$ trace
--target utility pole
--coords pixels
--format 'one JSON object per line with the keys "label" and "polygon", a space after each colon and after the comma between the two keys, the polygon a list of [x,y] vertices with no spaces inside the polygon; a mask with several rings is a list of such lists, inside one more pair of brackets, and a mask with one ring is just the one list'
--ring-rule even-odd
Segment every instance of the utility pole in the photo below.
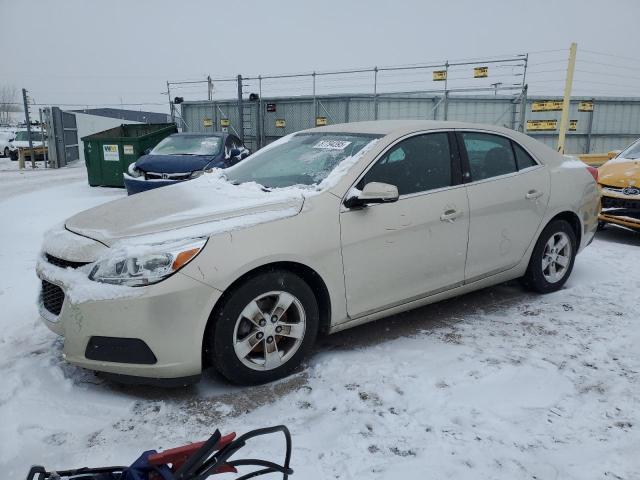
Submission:
{"label": "utility pole", "polygon": [[[31,157],[32,168],[35,168],[35,155],[33,149],[32,135],[31,130],[29,110],[27,92],[27,90],[23,88],[22,90],[24,110],[25,112],[25,119],[27,127],[28,140]],[[24,155],[19,155],[20,160],[19,165],[19,169],[24,169]]]}
{"label": "utility pole", "polygon": [[176,123],[175,122],[174,106],[171,97],[170,88],[170,84],[167,80],[167,91],[168,99],[170,110],[170,114],[172,123]]}
{"label": "utility pole", "polygon": [[48,148],[49,147],[45,148],[45,127],[43,121],[43,109],[39,107],[39,117],[41,132],[41,140],[43,152],[44,166],[46,168],[48,168]]}
{"label": "utility pole", "polygon": [[207,76],[208,94],[208,100],[212,102],[213,86],[211,75]]}
{"label": "utility pole", "polygon": [[569,112],[571,92],[576,59],[577,45],[574,41],[571,45],[570,49],[567,72],[564,93],[562,109],[560,122],[560,126],[557,150],[560,153],[564,153],[565,149],[565,141],[566,133],[569,121]]}

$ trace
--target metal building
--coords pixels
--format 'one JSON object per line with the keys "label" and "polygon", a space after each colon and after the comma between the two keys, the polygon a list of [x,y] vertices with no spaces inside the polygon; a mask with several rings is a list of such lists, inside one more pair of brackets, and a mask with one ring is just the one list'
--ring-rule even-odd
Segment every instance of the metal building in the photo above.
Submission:
{"label": "metal building", "polygon": [[[424,119],[455,120],[500,125],[522,131],[555,148],[557,141],[560,112],[557,107],[560,97],[526,97],[526,91],[519,97],[496,95],[451,95],[415,93],[377,95],[363,94],[259,98],[252,101],[244,99],[240,105],[237,99],[213,101],[186,101],[181,104],[181,118],[176,119],[185,132],[210,132],[228,129],[244,139],[248,146],[255,150],[287,134],[319,125],[379,119]],[[572,122],[566,138],[566,153],[604,152],[624,147],[640,135],[640,97],[572,97],[569,117]]]}

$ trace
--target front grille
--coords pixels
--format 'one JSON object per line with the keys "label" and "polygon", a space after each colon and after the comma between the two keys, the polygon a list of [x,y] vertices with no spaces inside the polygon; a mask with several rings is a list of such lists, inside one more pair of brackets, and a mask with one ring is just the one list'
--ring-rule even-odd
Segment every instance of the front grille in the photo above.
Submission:
{"label": "front grille", "polygon": [[613,208],[636,209],[640,209],[640,200],[636,199],[630,199],[602,196],[602,209]]}
{"label": "front grille", "polygon": [[48,263],[50,263],[58,267],[63,268],[71,268],[75,269],[88,264],[90,262],[75,262],[62,259],[51,255],[47,253],[45,255]]}
{"label": "front grille", "polygon": [[166,174],[153,172],[145,172],[145,179],[150,180],[174,180],[172,181],[181,180],[185,180],[190,178],[192,172],[180,173],[170,173]]}
{"label": "front grille", "polygon": [[63,291],[60,287],[45,280],[42,280],[41,300],[45,309],[56,316],[60,314],[65,296]]}

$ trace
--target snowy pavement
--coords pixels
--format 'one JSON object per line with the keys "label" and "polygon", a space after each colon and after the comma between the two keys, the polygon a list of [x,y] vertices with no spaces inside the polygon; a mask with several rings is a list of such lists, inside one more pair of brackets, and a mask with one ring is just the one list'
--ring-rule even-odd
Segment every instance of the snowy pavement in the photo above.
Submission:
{"label": "snowy pavement", "polygon": [[[207,437],[216,427],[239,432],[283,422],[293,431],[293,479],[512,479],[640,479],[640,302],[640,235],[610,227],[578,257],[573,275],[563,290],[543,297],[524,292],[516,283],[498,286],[322,338],[312,358],[298,374],[269,386],[245,388],[230,386],[211,374],[189,389],[168,390],[120,386],[65,363],[61,357],[62,341],[40,324],[35,302],[39,283],[33,271],[44,231],[76,212],[122,196],[123,190],[88,187],[84,168],[16,172],[0,164],[0,326],[0,373],[0,471],[5,479],[23,478],[33,462],[53,468],[131,463],[142,450],[170,447]],[[280,460],[281,440],[257,443],[250,453],[273,460]]]}

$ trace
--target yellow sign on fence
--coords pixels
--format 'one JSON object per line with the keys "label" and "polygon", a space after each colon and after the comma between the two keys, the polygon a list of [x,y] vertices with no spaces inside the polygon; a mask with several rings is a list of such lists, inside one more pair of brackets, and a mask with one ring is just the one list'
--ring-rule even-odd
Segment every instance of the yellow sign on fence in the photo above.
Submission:
{"label": "yellow sign on fence", "polygon": [[275,122],[275,126],[278,128],[285,128],[286,126],[286,121],[283,119],[276,119]]}
{"label": "yellow sign on fence", "polygon": [[207,128],[208,127],[212,127],[213,125],[213,120],[210,118],[203,118],[203,127]]}
{"label": "yellow sign on fence", "polygon": [[561,101],[536,101],[532,103],[532,109],[531,107],[532,112],[549,111],[561,111],[563,102]]}
{"label": "yellow sign on fence", "polygon": [[591,112],[594,110],[594,106],[593,101],[581,101],[583,102],[579,102],[578,109],[578,111],[583,112]]}
{"label": "yellow sign on fence", "polygon": [[445,70],[439,70],[437,71],[433,71],[433,81],[445,81],[447,78],[447,71]]}
{"label": "yellow sign on fence", "polygon": [[488,77],[488,69],[487,65],[482,67],[475,67],[474,70],[474,78],[483,78]]}
{"label": "yellow sign on fence", "polygon": [[569,129],[569,131],[575,131],[577,130],[577,126],[578,120],[570,120]]}
{"label": "yellow sign on fence", "polygon": [[220,121],[220,126],[224,128],[230,126],[230,120],[225,118],[221,118]]}
{"label": "yellow sign on fence", "polygon": [[527,120],[527,131],[552,131],[557,129],[557,120]]}
{"label": "yellow sign on fence", "polygon": [[315,122],[316,126],[324,126],[328,124],[327,119],[326,117],[316,117],[316,121]]}

